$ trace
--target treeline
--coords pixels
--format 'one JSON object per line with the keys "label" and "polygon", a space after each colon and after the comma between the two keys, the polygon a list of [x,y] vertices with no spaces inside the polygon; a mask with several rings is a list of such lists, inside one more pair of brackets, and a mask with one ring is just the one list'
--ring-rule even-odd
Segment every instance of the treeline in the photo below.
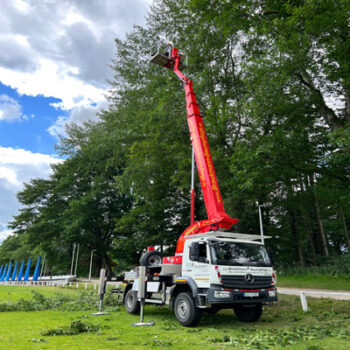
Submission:
{"label": "treeline", "polygon": [[[191,147],[185,112],[185,102],[182,84],[172,72],[150,65],[147,61],[165,37],[190,56],[188,74],[193,80],[207,132],[226,210],[232,216],[242,220],[234,227],[237,232],[259,233],[258,204],[263,205],[263,220],[265,233],[273,238],[266,243],[274,248],[278,265],[317,265],[330,258],[347,254],[350,246],[349,226],[350,222],[350,32],[348,21],[350,2],[345,0],[254,1],[156,0],[152,7],[145,27],[137,27],[122,40],[116,39],[116,55],[112,65],[114,76],[109,92],[110,108],[100,113],[100,121],[82,126],[70,125],[58,148],[61,155],[67,158],[65,163],[53,166],[53,174],[49,180],[37,179],[31,181],[17,196],[23,207],[11,224],[16,234],[5,241],[0,248],[1,261],[28,257],[32,254],[46,254],[52,273],[68,272],[73,242],[79,243],[81,253],[80,273],[87,273],[90,251],[96,249],[95,267],[105,264],[109,270],[126,268],[136,264],[143,249],[148,245],[161,245],[171,252],[181,232],[188,226],[190,218],[189,198]],[[205,218],[205,212],[197,180],[196,219]]]}

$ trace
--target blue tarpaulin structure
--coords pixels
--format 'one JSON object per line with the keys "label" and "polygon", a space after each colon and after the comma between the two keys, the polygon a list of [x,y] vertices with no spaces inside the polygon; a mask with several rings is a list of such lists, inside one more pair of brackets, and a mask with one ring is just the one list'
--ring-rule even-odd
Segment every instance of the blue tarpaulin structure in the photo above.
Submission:
{"label": "blue tarpaulin structure", "polygon": [[7,264],[6,264],[2,274],[1,277],[0,281],[4,281],[5,275],[6,277],[7,269]]}
{"label": "blue tarpaulin structure", "polygon": [[25,262],[23,259],[19,270],[17,281],[21,281],[22,279],[24,267]]}
{"label": "blue tarpaulin structure", "polygon": [[29,257],[26,270],[24,278],[24,281],[28,281],[29,279],[30,267],[31,263],[31,259]]}
{"label": "blue tarpaulin structure", "polygon": [[40,270],[41,256],[39,256],[37,262],[33,277],[33,281],[37,281],[39,276]]}
{"label": "blue tarpaulin structure", "polygon": [[12,262],[10,262],[9,265],[5,280],[5,281],[9,281],[11,273],[12,267]]}
{"label": "blue tarpaulin structure", "polygon": [[[22,260],[21,264],[17,261],[13,264],[10,260],[9,264],[3,265],[0,266],[0,282],[5,281],[21,281],[23,277],[23,282],[24,281],[29,281],[30,276],[31,264],[32,260],[30,257],[25,268],[25,260]],[[34,273],[32,280],[34,281],[38,281],[40,273],[41,261],[41,256],[39,256],[36,265]],[[12,269],[13,266],[13,271]],[[25,269],[25,274],[24,272]],[[23,276],[24,274],[24,279]]]}
{"label": "blue tarpaulin structure", "polygon": [[18,263],[16,260],[14,268],[12,275],[11,281],[15,281],[15,280],[17,273],[18,267]]}

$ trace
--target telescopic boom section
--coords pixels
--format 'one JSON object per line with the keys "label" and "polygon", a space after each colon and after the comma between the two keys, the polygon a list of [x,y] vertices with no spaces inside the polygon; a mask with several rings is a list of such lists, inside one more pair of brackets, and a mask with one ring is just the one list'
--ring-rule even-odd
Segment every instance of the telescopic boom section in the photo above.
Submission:
{"label": "telescopic boom section", "polygon": [[223,203],[212,159],[206,134],[202,118],[193,88],[192,81],[185,76],[179,69],[182,61],[177,48],[172,48],[170,57],[159,55],[153,57],[151,62],[173,70],[184,84],[186,99],[187,120],[190,132],[192,145],[194,149],[195,158],[207,213],[209,219],[193,223],[183,232],[178,241],[176,255],[182,255],[184,243],[186,236],[218,229],[223,228],[228,229],[240,220],[229,217],[226,213]]}

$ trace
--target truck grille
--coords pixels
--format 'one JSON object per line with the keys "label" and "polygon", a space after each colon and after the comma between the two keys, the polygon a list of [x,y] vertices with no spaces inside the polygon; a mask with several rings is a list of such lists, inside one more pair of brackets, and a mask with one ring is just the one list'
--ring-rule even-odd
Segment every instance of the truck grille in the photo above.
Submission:
{"label": "truck grille", "polygon": [[254,289],[267,288],[271,287],[272,281],[272,277],[270,276],[254,276],[254,279],[252,283],[247,283],[245,280],[245,275],[234,276],[232,275],[222,275],[221,277],[223,284],[224,287],[229,288],[233,288]]}

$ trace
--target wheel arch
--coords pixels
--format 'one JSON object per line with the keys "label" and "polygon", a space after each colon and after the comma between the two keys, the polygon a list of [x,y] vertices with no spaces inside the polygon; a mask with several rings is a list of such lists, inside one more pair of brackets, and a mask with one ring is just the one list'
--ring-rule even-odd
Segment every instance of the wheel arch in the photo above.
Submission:
{"label": "wheel arch", "polygon": [[194,280],[190,277],[184,277],[180,276],[182,277],[177,277],[175,280],[175,285],[171,288],[170,293],[170,298],[169,307],[172,311],[174,309],[174,305],[175,301],[177,295],[184,292],[187,292],[191,294],[195,302],[197,305],[198,288]]}

